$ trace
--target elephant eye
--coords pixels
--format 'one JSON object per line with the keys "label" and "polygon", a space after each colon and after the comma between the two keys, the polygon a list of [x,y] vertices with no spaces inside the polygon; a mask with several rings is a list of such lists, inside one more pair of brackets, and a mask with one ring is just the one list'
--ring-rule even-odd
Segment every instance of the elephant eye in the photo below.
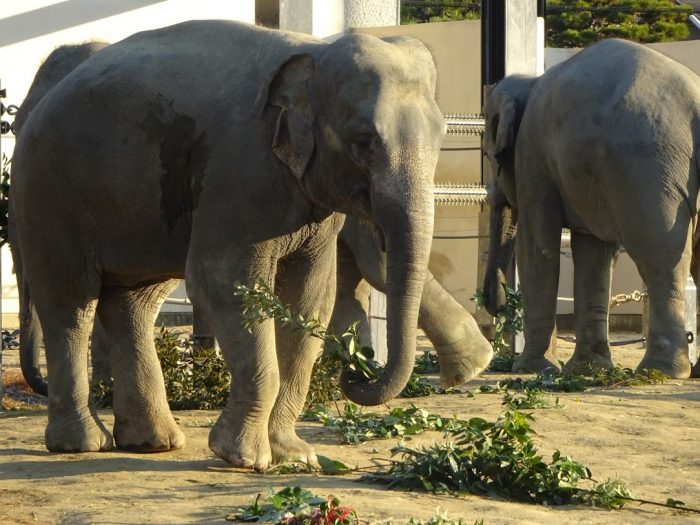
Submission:
{"label": "elephant eye", "polygon": [[375,156],[374,138],[370,136],[360,136],[351,142],[349,147],[351,156],[355,162],[361,166],[365,167],[371,164]]}

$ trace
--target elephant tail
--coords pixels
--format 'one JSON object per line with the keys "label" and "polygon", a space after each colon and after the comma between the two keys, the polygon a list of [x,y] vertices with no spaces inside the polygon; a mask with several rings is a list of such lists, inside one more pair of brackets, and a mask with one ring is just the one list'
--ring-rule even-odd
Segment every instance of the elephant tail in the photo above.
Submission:
{"label": "elephant tail", "polygon": [[20,365],[25,380],[33,391],[44,396],[48,395],[48,386],[42,375],[39,361],[43,338],[41,328],[36,311],[32,303],[27,283],[24,274],[20,249],[16,237],[16,229],[14,225],[14,212],[11,199],[10,199],[8,218],[9,244],[18,286],[19,298],[19,312],[20,334],[19,346],[20,354]]}

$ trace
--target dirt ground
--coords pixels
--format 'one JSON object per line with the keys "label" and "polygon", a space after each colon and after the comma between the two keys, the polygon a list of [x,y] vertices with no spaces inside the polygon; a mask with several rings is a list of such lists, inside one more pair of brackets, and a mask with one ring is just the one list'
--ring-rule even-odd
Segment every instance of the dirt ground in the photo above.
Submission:
{"label": "dirt ground", "polygon": [[[386,490],[382,487],[355,482],[359,475],[340,476],[259,474],[231,468],[214,456],[207,447],[208,430],[218,414],[214,411],[186,411],[174,413],[189,441],[183,451],[146,455],[121,452],[78,454],[53,454],[44,450],[43,433],[47,416],[45,405],[31,411],[12,410],[0,414],[0,524],[127,524],[224,523],[224,517],[238,506],[247,505],[257,493],[298,484],[320,495],[333,494],[355,509],[364,522],[405,524],[410,518],[426,520],[440,511],[469,525],[480,518],[485,524],[614,523],[700,523],[700,515],[638,503],[617,511],[577,507],[549,507],[511,502],[496,498],[467,495],[460,497]],[[537,447],[548,458],[556,448],[591,468],[594,479],[620,478],[625,481],[635,497],[663,502],[668,498],[684,501],[688,507],[700,508],[700,382],[696,380],[673,380],[666,384],[558,395],[565,408],[534,410]],[[299,433],[316,447],[318,453],[351,465],[369,465],[374,457],[388,458],[397,439],[373,441],[360,445],[339,445],[337,435],[315,423],[299,422]],[[493,420],[501,411],[501,394],[445,395],[391,402],[391,407],[413,403],[439,415],[480,416]],[[615,361],[624,366],[634,366],[644,353],[640,343],[614,348]],[[17,377],[16,349],[3,352],[6,383]],[[487,374],[468,386],[497,382],[503,375]],[[439,433],[414,438],[412,445],[443,439]],[[573,345],[563,342],[562,358],[567,358]],[[113,420],[109,411],[100,411],[109,428]]]}

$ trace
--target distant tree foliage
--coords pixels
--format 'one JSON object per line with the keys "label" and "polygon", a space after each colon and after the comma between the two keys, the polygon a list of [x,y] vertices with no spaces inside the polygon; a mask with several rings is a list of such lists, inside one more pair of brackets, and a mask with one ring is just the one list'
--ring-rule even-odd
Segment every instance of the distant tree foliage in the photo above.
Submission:
{"label": "distant tree foliage", "polygon": [[594,0],[590,1],[578,0],[549,0],[547,4],[547,13],[545,22],[546,34],[546,45],[550,47],[584,47],[604,38],[621,38],[643,43],[683,40],[689,36],[688,15],[693,11],[690,6],[680,6],[672,0]]}
{"label": "distant tree foliage", "polygon": [[[688,15],[693,11],[690,5],[679,5],[673,0],[548,0],[547,4],[545,45],[549,47],[584,47],[602,39],[616,37],[644,43],[683,40],[689,36]],[[401,23],[405,24],[475,19],[480,17],[481,3],[468,0],[401,0]]]}
{"label": "distant tree foliage", "polygon": [[430,22],[441,22],[480,18],[481,3],[473,1],[459,0],[424,1],[418,0],[401,0],[401,24],[427,23]]}

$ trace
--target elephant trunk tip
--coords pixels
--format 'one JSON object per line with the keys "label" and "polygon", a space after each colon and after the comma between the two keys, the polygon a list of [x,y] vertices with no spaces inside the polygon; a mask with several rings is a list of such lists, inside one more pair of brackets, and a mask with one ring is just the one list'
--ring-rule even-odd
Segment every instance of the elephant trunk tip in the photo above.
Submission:
{"label": "elephant trunk tip", "polygon": [[[340,376],[340,386],[343,393],[348,400],[356,404],[364,406],[375,406],[384,404],[398,396],[407,384],[413,369],[413,360],[408,373],[399,373],[400,377],[392,378],[386,382],[387,377],[382,376],[380,379],[374,382],[364,382],[356,380],[351,372],[344,370]],[[383,374],[388,374],[386,369]]]}

